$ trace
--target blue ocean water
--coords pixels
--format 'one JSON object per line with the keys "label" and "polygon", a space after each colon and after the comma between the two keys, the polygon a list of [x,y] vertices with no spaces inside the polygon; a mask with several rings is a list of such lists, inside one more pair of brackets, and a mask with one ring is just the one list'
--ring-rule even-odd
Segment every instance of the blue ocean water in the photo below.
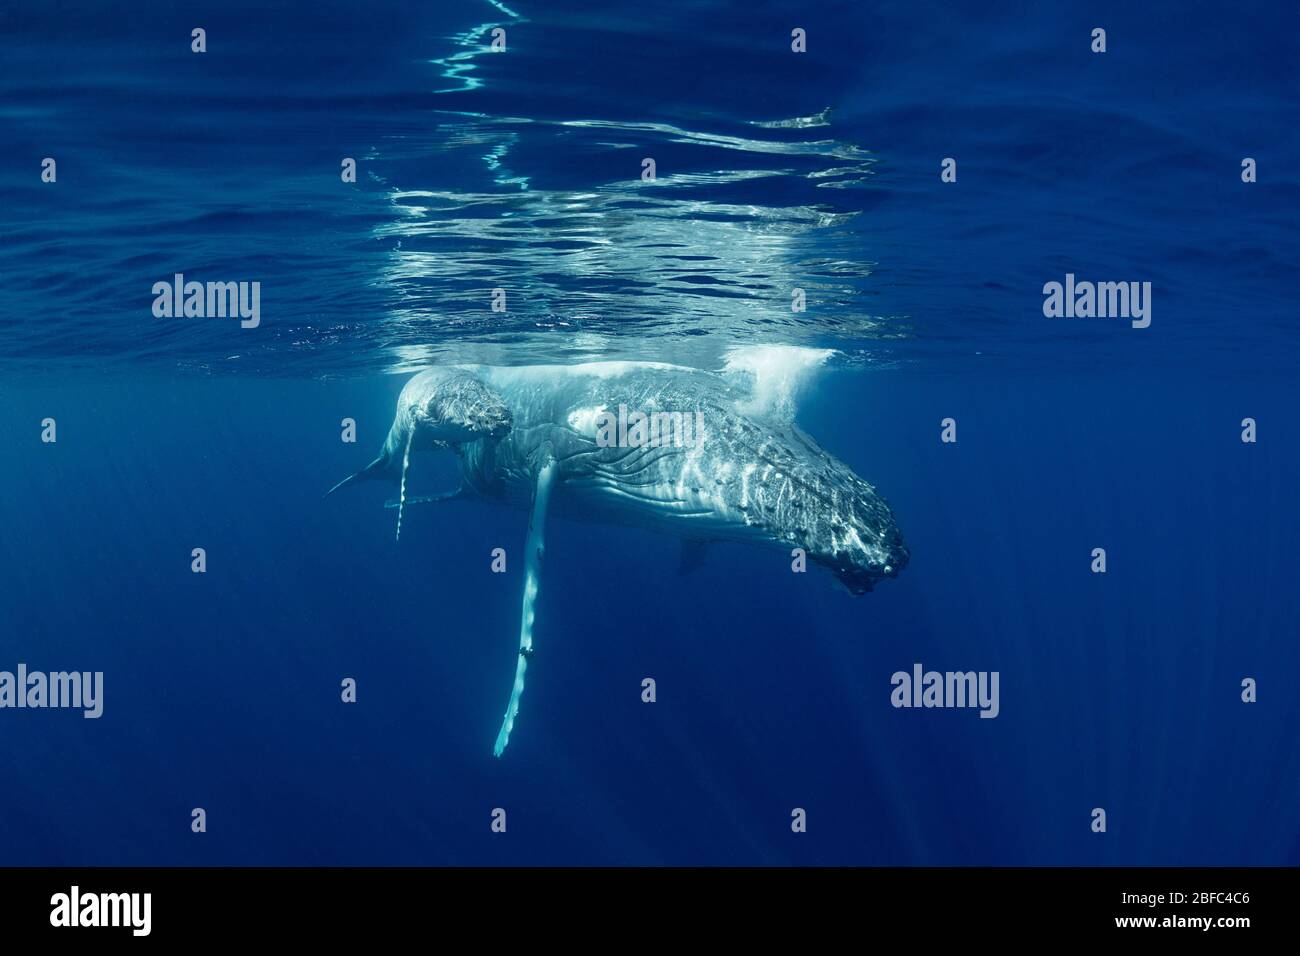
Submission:
{"label": "blue ocean water", "polygon": [[[103,671],[105,713],[0,709],[0,864],[1291,864],[1300,863],[1297,542],[1297,235],[1300,17],[1292,4],[985,4],[668,2],[640,5],[463,1],[426,3],[14,4],[0,12],[0,519],[0,669]],[[753,343],[832,348],[837,354],[802,391],[799,423],[887,498],[912,553],[904,573],[855,598],[819,572],[795,576],[783,551],[724,543],[683,576],[675,539],[553,517],[525,706],[505,756],[490,753],[516,657],[522,561],[491,574],[491,549],[522,553],[526,514],[473,501],[411,509],[395,542],[390,487],[370,483],[323,501],[320,494],[375,454],[409,372],[445,361],[519,365],[633,358],[718,369],[728,349]],[[1000,715],[891,707],[892,673],[925,668],[1000,672]],[[154,317],[151,287],[179,272],[192,279],[261,282],[261,323]],[[1151,323],[1044,317],[1042,287],[1065,277],[1153,283]],[[424,455],[411,468],[415,493],[443,490],[449,464]],[[207,550],[207,573],[190,573],[192,548]],[[340,442],[341,419],[357,421],[358,443]],[[192,808],[207,810],[208,832],[190,832]],[[357,703],[340,702],[342,678],[357,680]],[[1258,182],[1242,183],[1242,157],[1257,160]],[[1107,52],[1090,52],[1093,28],[1107,29]],[[943,158],[957,159],[957,182],[940,182]],[[1107,549],[1107,573],[1090,573],[1095,547]],[[807,810],[807,833],[790,832],[794,807]],[[207,53],[190,52],[193,28],[206,29]],[[496,807],[508,811],[507,834],[489,830]],[[794,27],[807,30],[807,53],[790,51]],[[940,442],[940,421],[952,417],[959,441]],[[340,181],[342,158],[356,159],[356,183]],[[1258,702],[1240,700],[1245,677],[1258,681]]]}

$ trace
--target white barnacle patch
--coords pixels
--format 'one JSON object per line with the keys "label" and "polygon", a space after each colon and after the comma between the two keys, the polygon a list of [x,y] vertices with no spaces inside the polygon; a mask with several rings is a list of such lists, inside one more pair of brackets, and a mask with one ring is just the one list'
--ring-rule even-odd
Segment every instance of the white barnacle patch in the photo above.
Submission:
{"label": "white barnacle patch", "polygon": [[[708,491],[706,478],[700,467],[703,449],[703,441],[696,441],[688,450],[679,475],[678,486],[677,490],[679,498],[686,498],[688,484],[698,489],[703,489],[702,499],[706,499],[710,496]],[[701,496],[696,496],[697,503],[701,500]]]}
{"label": "white barnacle patch", "polygon": [[867,547],[860,537],[856,529],[850,528],[848,532],[844,537],[843,541],[846,546],[865,553],[868,551]]}
{"label": "white barnacle patch", "polygon": [[608,413],[605,405],[575,409],[567,417],[567,424],[572,430],[580,435],[595,440],[597,423],[601,416]]}
{"label": "white barnacle patch", "polygon": [[749,502],[749,479],[751,475],[757,468],[756,463],[750,462],[745,465],[742,471],[741,479],[742,483],[741,506],[748,506]]}

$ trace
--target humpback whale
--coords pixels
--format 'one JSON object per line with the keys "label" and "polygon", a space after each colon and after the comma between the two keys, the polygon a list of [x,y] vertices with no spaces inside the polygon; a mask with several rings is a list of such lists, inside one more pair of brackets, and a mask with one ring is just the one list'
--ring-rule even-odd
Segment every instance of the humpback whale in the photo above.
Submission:
{"label": "humpback whale", "polygon": [[[652,362],[610,361],[571,365],[492,366],[464,364],[434,367],[417,373],[402,389],[392,425],[379,455],[366,467],[335,485],[326,495],[360,481],[382,479],[398,484],[397,537],[407,505],[468,497],[520,507],[529,512],[519,644],[515,676],[494,750],[496,757],[504,752],[517,716],[527,668],[534,655],[534,611],[541,581],[547,514],[552,510],[585,520],[636,526],[677,536],[684,541],[683,565],[698,559],[698,548],[712,541],[744,541],[802,550],[810,562],[827,568],[853,595],[868,592],[883,578],[896,576],[908,562],[908,551],[889,506],[873,487],[825,450],[794,423],[794,397],[805,372],[826,361],[829,351],[777,346],[733,349],[720,372]],[[443,494],[408,498],[406,481],[412,451],[445,450],[457,458],[461,487]],[[699,424],[682,436],[682,422]]]}

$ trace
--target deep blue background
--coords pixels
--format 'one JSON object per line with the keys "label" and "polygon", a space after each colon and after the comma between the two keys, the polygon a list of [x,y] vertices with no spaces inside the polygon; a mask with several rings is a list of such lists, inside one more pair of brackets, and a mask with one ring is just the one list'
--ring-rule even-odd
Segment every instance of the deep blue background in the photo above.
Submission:
{"label": "deep blue background", "polygon": [[[1261,383],[1196,385],[1143,379],[953,383],[921,374],[829,375],[807,412],[827,446],[880,485],[894,504],[915,556],[903,576],[856,600],[818,574],[791,575],[782,552],[721,546],[694,575],[678,577],[672,540],[554,520],[537,633],[538,653],[517,731],[503,761],[489,754],[514,662],[520,573],[490,574],[490,549],[521,550],[525,515],[462,502],[412,510],[399,545],[377,484],[321,503],[318,493],[360,460],[337,436],[337,420],[354,414],[372,442],[386,426],[394,380],[333,385],[209,382],[171,383],[109,379],[7,393],[3,441],[24,463],[5,474],[5,662],[106,671],[105,715],[96,722],[58,711],[5,711],[3,842],[10,862],[240,863],[774,863],[1277,863],[1297,860],[1294,558],[1296,436],[1288,390]],[[891,709],[889,675],[917,661],[940,669],[1000,670],[1002,715]],[[1241,444],[1236,421],[1249,412],[1261,422],[1261,443]],[[58,445],[39,445],[37,421],[48,414],[61,421]],[[488,834],[489,810],[509,810],[508,838]],[[188,833],[191,807],[209,810],[209,835]],[[940,445],[938,420],[957,416],[959,443]],[[810,811],[807,835],[788,832],[791,807]],[[1259,704],[1238,701],[1242,676],[1259,680]],[[359,703],[338,702],[341,677],[359,680]],[[1090,834],[1088,812],[1108,808],[1110,832]],[[208,574],[189,572],[190,547],[207,548]],[[1092,547],[1108,549],[1108,574],[1088,572]],[[641,677],[657,678],[659,702],[640,703]],[[416,471],[416,491],[439,488],[437,469]]]}
{"label": "deep blue background", "polygon": [[[1298,680],[1296,344],[1296,17],[1292,4],[925,8],[904,4],[658,4],[617,14],[519,1],[509,54],[477,60],[481,88],[438,94],[455,35],[504,15],[485,3],[316,7],[185,4],[123,12],[57,4],[0,14],[4,256],[0,268],[0,668],[104,670],[105,717],[54,711],[0,711],[0,862],[9,864],[460,863],[1292,864],[1300,862]],[[321,502],[320,493],[374,454],[406,370],[455,343],[502,362],[621,355],[709,364],[725,345],[756,340],[826,345],[842,353],[804,395],[800,421],[891,501],[913,556],[904,574],[855,600],[818,574],[791,575],[783,552],[724,545],[683,578],[674,540],[553,519],[529,688],[505,759],[490,756],[515,660],[521,568],[490,574],[491,548],[521,552],[526,515],[467,502],[412,510],[398,544],[375,484]],[[216,321],[162,324],[148,314],[150,284],[173,273],[264,282],[261,334]],[[1064,275],[1156,283],[1153,327],[1042,318],[1040,287]],[[1001,671],[1001,715],[891,709],[889,675],[918,661],[931,668]],[[761,169],[762,179],[686,184],[662,207],[629,193],[646,153],[668,174]],[[603,190],[609,250],[574,250],[558,211],[584,190]],[[845,189],[806,175],[859,159],[767,152],[767,144],[823,141],[870,149],[874,162]],[[710,259],[699,282],[674,284],[654,250],[667,238]],[[484,319],[489,259],[511,280],[512,316]],[[831,105],[831,126],[788,132],[746,124],[814,114]],[[646,123],[762,141],[715,149]],[[441,490],[447,469],[426,458],[413,471],[416,492]],[[450,127],[438,109],[532,121]],[[788,225],[812,208],[853,217],[809,232]],[[338,156],[363,157],[361,183],[340,193]],[[469,228],[478,218],[527,224],[505,240]],[[791,24],[810,29],[808,60],[787,53]],[[190,26],[210,29],[208,61],[187,52]],[[787,287],[803,284],[816,307],[792,318]],[[409,216],[394,190],[437,192]],[[42,156],[59,156],[59,184],[38,183]],[[1110,53],[1086,52],[1093,25],[1108,27]],[[938,184],[939,158],[959,158],[958,184]],[[591,118],[624,124],[617,129],[541,126]],[[1239,182],[1243,155],[1260,160],[1260,183]],[[361,423],[357,446],[338,441],[343,416]],[[508,835],[488,832],[491,808],[508,809]],[[342,677],[359,680],[359,703],[339,703]],[[207,548],[208,574],[190,574],[190,548]],[[1092,548],[1108,549],[1108,574],[1089,573]],[[809,810],[809,833],[789,832],[794,806]],[[945,416],[958,419],[958,444],[938,442]],[[1259,420],[1259,443],[1239,441],[1244,416]],[[1239,701],[1244,676],[1259,680],[1259,703]],[[59,420],[58,444],[39,442],[44,417]],[[194,806],[208,810],[209,833],[189,832]],[[640,702],[642,677],[658,680],[658,703]],[[1088,829],[1095,806],[1109,812],[1106,835]],[[513,202],[501,216],[465,198]]]}

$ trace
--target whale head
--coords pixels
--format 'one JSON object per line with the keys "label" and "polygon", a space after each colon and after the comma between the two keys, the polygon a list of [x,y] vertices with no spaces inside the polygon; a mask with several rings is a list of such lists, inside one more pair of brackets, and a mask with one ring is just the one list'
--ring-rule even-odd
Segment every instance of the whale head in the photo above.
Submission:
{"label": "whale head", "polygon": [[846,526],[842,535],[835,536],[830,543],[811,543],[808,552],[814,562],[830,570],[849,593],[856,595],[868,593],[883,579],[896,577],[909,561],[909,552],[901,533],[890,516],[886,522]]}
{"label": "whale head", "polygon": [[475,441],[483,438],[498,439],[504,436],[512,427],[512,414],[501,395],[470,374],[455,371],[432,370],[416,376],[404,389],[400,400],[396,428],[406,417],[405,426],[411,430],[415,447],[428,447],[436,443],[457,444]]}
{"label": "whale head", "polygon": [[495,441],[506,435],[513,425],[512,413],[500,394],[464,369],[436,368],[419,373],[407,382],[398,399],[396,414],[379,455],[364,468],[342,480],[326,492],[326,496],[361,481],[376,479],[398,480],[404,474],[411,450],[432,450],[484,440]]}
{"label": "whale head", "polygon": [[817,449],[807,470],[794,469],[795,482],[788,494],[780,483],[772,498],[776,504],[769,517],[778,530],[777,539],[803,549],[810,561],[830,571],[847,591],[856,595],[868,593],[883,579],[896,577],[909,563],[909,551],[889,505],[878,492],[844,465]]}

